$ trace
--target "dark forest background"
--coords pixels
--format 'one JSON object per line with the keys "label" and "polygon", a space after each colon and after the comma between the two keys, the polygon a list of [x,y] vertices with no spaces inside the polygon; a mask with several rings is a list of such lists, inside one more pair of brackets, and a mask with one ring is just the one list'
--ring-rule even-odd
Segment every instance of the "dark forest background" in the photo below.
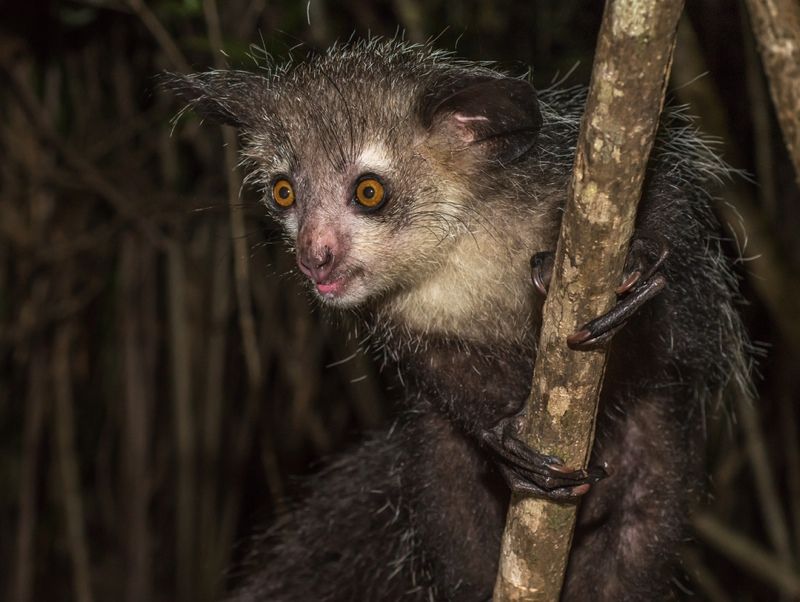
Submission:
{"label": "dark forest background", "polygon": [[[154,76],[164,70],[184,72],[228,65],[252,69],[265,50],[280,62],[352,36],[400,34],[412,42],[437,37],[436,45],[471,59],[495,60],[514,74],[533,68],[532,80],[540,89],[566,77],[565,85],[587,83],[603,3],[575,1],[408,0],[288,1],[244,0],[61,1],[5,2],[0,12],[0,599],[15,601],[211,601],[236,583],[236,570],[257,525],[266,524],[302,486],[295,480],[372,428],[388,423],[395,409],[374,367],[342,324],[330,325],[309,302],[265,212],[234,168],[236,136],[188,115],[173,124],[181,105],[154,86]],[[680,29],[670,97],[673,103],[687,103],[701,130],[717,138],[725,160],[748,176],[735,176],[719,190],[718,213],[727,226],[747,302],[742,308],[751,336],[762,348],[755,404],[734,398],[723,410],[708,409],[707,426],[713,496],[697,515],[694,538],[685,547],[686,574],[678,585],[688,600],[800,600],[800,460],[798,396],[800,389],[800,200],[743,7],[736,0],[691,0]]]}

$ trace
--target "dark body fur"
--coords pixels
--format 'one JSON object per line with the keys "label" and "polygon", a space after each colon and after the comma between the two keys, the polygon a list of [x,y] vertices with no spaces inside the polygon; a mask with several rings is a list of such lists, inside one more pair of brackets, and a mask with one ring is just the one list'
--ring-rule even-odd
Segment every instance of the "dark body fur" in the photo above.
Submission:
{"label": "dark body fur", "polygon": [[[304,181],[346,173],[375,138],[386,142],[378,153],[395,183],[396,203],[356,224],[357,231],[383,228],[371,243],[347,238],[347,245],[368,256],[361,268],[380,262],[368,254],[376,244],[394,263],[379,264],[386,281],[356,303],[372,333],[371,342],[398,375],[406,393],[408,409],[387,432],[376,433],[309,482],[307,495],[267,533],[251,563],[252,573],[234,601],[434,600],[483,601],[491,597],[509,492],[479,434],[519,409],[529,392],[540,304],[524,271],[531,253],[554,248],[559,210],[566,191],[582,99],[574,89],[541,96],[543,122],[532,147],[506,164],[480,145],[445,153],[454,136],[447,121],[409,125],[436,94],[462,79],[502,77],[495,72],[422,48],[375,41],[333,51],[309,63],[259,76],[220,72],[173,79],[171,85],[203,114],[242,128],[255,182],[267,190],[276,170],[291,170],[301,192]],[[733,307],[735,289],[721,252],[705,189],[718,164],[674,114],[665,126],[650,166],[637,226],[667,238],[672,252],[662,268],[669,288],[640,311],[613,340],[592,462],[608,466],[609,477],[595,485],[583,500],[564,595],[565,600],[657,600],[669,597],[677,544],[684,539],[689,507],[703,490],[701,451],[704,406],[733,378],[744,378],[741,329]],[[357,219],[329,207],[315,210],[310,200],[296,215],[276,214],[286,227],[290,244],[301,248],[308,225]],[[364,81],[378,88],[381,108],[370,105],[353,88]],[[421,231],[403,240],[425,214],[427,229],[441,229],[435,245]],[[415,138],[403,129],[424,130],[418,153],[404,153]],[[394,265],[406,263],[424,273],[418,278]],[[406,256],[408,242],[419,243],[417,256]],[[427,180],[414,174],[433,172],[450,174]],[[455,220],[449,205],[464,209]]]}

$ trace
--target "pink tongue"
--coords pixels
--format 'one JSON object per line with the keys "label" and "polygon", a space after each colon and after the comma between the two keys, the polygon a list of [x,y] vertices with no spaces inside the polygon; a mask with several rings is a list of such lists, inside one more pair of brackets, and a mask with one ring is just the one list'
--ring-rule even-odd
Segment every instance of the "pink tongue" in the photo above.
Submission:
{"label": "pink tongue", "polygon": [[317,286],[318,290],[321,294],[325,294],[335,292],[339,287],[339,282],[335,282],[326,284],[318,283]]}

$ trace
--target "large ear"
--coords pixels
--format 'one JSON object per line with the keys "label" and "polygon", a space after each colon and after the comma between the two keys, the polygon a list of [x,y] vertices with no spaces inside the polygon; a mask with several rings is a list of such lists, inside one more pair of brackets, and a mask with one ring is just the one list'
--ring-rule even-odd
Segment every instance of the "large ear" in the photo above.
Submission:
{"label": "large ear", "polygon": [[189,107],[203,117],[218,123],[243,128],[252,128],[265,113],[265,108],[269,101],[269,82],[266,78],[247,71],[219,70],[187,75],[171,73],[164,73],[159,79],[160,85],[189,103]]}
{"label": "large ear", "polygon": [[537,95],[530,83],[524,80],[505,77],[480,76],[457,81],[438,87],[427,95],[422,111],[422,124],[436,134],[438,129],[467,145],[482,145],[490,157],[503,163],[509,163],[523,156],[534,146],[542,121]]}

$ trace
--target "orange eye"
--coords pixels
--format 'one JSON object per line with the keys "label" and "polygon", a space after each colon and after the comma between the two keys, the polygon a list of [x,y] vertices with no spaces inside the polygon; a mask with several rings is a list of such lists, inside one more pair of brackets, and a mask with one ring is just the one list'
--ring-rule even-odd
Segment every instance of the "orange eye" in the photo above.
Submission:
{"label": "orange eye", "polygon": [[355,192],[355,200],[361,205],[366,208],[373,209],[379,206],[384,199],[385,193],[383,184],[377,179],[373,177],[367,177],[358,182]]}
{"label": "orange eye", "polygon": [[285,178],[280,178],[275,181],[272,188],[272,196],[275,203],[281,207],[286,208],[290,207],[295,202],[295,194],[291,182]]}

